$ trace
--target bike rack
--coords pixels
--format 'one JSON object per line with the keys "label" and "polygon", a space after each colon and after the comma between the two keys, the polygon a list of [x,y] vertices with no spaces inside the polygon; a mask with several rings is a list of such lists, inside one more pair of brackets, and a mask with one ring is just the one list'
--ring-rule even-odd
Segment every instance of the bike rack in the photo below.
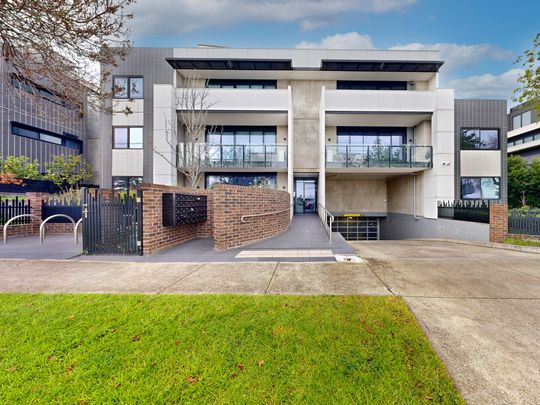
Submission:
{"label": "bike rack", "polygon": [[72,217],[69,216],[64,214],[57,214],[50,216],[41,222],[39,233],[40,239],[40,243],[43,244],[44,236],[44,230],[45,230],[44,226],[49,220],[54,218],[57,217],[63,217],[69,219],[72,223],[74,227],[74,235],[75,243],[78,243],[78,239],[76,231],[77,229],[77,225]]}
{"label": "bike rack", "polygon": [[83,219],[84,218],[82,218],[77,221],[77,222],[74,229],[75,238],[75,242],[78,244],[79,243],[78,238],[78,228],[81,223],[82,223]]}
{"label": "bike rack", "polygon": [[25,217],[32,217],[37,219],[41,222],[43,222],[41,218],[35,215],[31,214],[20,214],[22,215],[18,215],[12,218],[6,222],[3,228],[3,241],[5,245],[7,242],[7,228],[9,224],[18,218]]}

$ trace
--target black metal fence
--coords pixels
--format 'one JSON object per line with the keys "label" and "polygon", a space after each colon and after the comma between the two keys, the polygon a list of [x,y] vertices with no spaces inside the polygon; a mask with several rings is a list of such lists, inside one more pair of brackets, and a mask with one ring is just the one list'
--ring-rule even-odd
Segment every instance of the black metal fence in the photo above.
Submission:
{"label": "black metal fence", "polygon": [[[45,219],[53,215],[61,214],[66,215],[70,217],[77,223],[82,217],[82,208],[81,204],[75,201],[66,199],[51,198],[49,199],[43,200],[42,207],[42,219]],[[71,223],[70,219],[63,217],[56,217],[47,222],[52,223]]]}
{"label": "black metal fence", "polygon": [[509,211],[509,233],[518,234],[531,235],[540,236],[540,209],[513,209]]}
{"label": "black metal fence", "polygon": [[[17,197],[11,198],[4,198],[0,197],[0,225],[4,225],[7,221],[16,216],[24,214],[31,214],[31,208],[30,201],[26,199]],[[19,218],[13,221],[12,224],[27,224],[31,222],[31,217],[22,217],[24,218]]]}
{"label": "black metal fence", "polygon": [[135,195],[126,195],[122,197],[115,195],[106,200],[99,191],[92,193],[83,188],[82,202],[83,212],[83,251],[87,254],[111,254],[142,255],[142,206],[141,191]]}
{"label": "black metal fence", "polygon": [[454,201],[438,201],[438,217],[442,218],[472,222],[489,223],[489,200],[456,200]]}

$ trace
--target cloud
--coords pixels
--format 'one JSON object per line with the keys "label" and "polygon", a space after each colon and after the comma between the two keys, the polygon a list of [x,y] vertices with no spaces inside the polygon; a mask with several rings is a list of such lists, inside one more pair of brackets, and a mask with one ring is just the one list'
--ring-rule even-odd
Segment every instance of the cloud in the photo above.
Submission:
{"label": "cloud", "polygon": [[415,3],[417,0],[337,0],[333,1],[323,0],[207,0],[203,2],[199,0],[160,0],[159,5],[152,1],[144,0],[136,3],[132,6],[134,17],[132,21],[131,28],[136,35],[171,35],[180,34],[206,28],[228,26],[247,21],[252,22],[260,21],[267,22],[297,22],[302,30],[309,30],[331,22],[335,17],[346,12],[383,13],[400,10]]}
{"label": "cloud", "polygon": [[303,41],[297,44],[296,43],[296,48],[312,48],[335,49],[373,49],[373,41],[369,35],[361,35],[356,32],[349,32],[351,33],[339,34],[340,33],[334,35],[325,37],[318,42],[311,42]]}
{"label": "cloud", "polygon": [[518,85],[517,79],[519,75],[523,73],[522,69],[513,68],[499,75],[488,74],[478,75],[450,80],[448,84],[449,89],[454,87],[456,98],[488,98],[509,99],[512,97],[514,90]]}
{"label": "cloud", "polygon": [[496,60],[501,61],[513,59],[514,55],[511,51],[491,44],[477,44],[469,45],[449,43],[426,44],[416,43],[409,43],[411,44],[393,46],[389,49],[402,50],[439,50],[441,54],[441,58],[445,63],[441,71],[447,73],[459,67],[468,67],[473,66],[487,60]]}

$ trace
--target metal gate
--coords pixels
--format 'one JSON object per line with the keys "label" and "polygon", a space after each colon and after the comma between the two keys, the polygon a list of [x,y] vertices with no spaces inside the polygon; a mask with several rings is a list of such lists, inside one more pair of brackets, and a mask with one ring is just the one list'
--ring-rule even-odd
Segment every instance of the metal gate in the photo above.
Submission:
{"label": "metal gate", "polygon": [[82,202],[83,212],[83,252],[90,255],[95,254],[109,254],[142,255],[142,192],[138,190],[137,194],[113,195],[105,199],[100,191],[90,192],[83,188]]}

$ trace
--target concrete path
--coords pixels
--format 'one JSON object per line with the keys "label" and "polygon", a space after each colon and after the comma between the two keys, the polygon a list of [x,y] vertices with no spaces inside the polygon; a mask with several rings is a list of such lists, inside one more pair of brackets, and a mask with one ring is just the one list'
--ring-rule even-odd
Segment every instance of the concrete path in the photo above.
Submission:
{"label": "concrete path", "polygon": [[403,296],[416,316],[468,402],[475,404],[540,404],[540,255],[444,242],[416,241],[395,241],[391,242],[356,242],[352,244],[374,272],[394,294]]}

